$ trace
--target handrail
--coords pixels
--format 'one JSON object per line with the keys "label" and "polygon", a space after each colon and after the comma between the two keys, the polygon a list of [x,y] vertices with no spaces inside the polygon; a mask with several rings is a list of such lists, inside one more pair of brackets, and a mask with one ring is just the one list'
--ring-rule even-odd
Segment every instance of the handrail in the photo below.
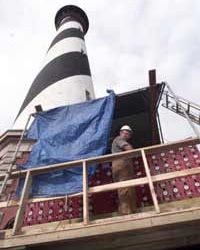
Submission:
{"label": "handrail", "polygon": [[[185,104],[183,105],[188,105],[188,103],[189,103],[191,107],[196,109],[200,111],[200,105],[197,104],[193,102],[189,101],[186,99],[180,96],[177,96],[179,100],[179,102]],[[164,91],[164,95],[168,95],[168,98],[169,96],[172,100],[173,99],[175,98],[166,91]]]}
{"label": "handrail", "polygon": [[[135,179],[134,179],[112,183],[95,186],[89,188],[88,190],[88,194],[92,194],[109,191],[116,190],[119,188],[135,187],[135,186],[148,184],[148,180],[147,177],[143,177]],[[186,176],[199,174],[200,172],[200,167],[195,167],[191,169],[190,169],[175,171],[167,173],[164,173],[152,176],[152,182],[158,182]],[[31,198],[27,200],[27,203],[31,203],[40,202],[57,199],[61,199],[67,197],[65,196],[56,196],[58,197],[42,198]],[[15,206],[19,205],[19,201],[12,201],[12,200],[8,202],[0,202],[1,206],[0,207],[6,207]],[[79,192],[81,193],[76,193],[68,196],[68,198],[71,197],[75,197],[82,196],[84,192]]]}
{"label": "handrail", "polygon": [[[146,152],[150,153],[155,150],[161,149],[167,149],[167,148],[190,145],[194,145],[200,143],[200,139],[196,137],[194,137],[189,139],[173,142],[161,144],[135,149],[129,151],[125,151],[120,153],[110,154],[96,157],[92,157],[87,159],[83,159],[75,161],[61,163],[55,164],[39,167],[28,169],[27,170],[13,171],[10,176],[10,178],[16,178],[20,177],[25,176],[28,171],[32,171],[30,172],[34,175],[50,172],[48,171],[60,170],[65,168],[69,168],[76,167],[82,165],[83,160],[84,161],[88,163],[86,164],[103,163],[108,162],[117,159],[127,158],[125,159],[132,158],[134,154],[135,156],[140,155],[140,151],[143,150]],[[0,180],[6,175],[4,174],[0,174]]]}
{"label": "handrail", "polygon": [[[183,97],[182,96],[178,96],[177,94],[177,96],[179,100],[179,102],[184,103],[182,104],[186,105],[190,104],[190,106],[200,111],[200,106],[197,104],[193,102],[189,101]],[[167,92],[169,91],[164,91],[164,95],[168,95],[168,97],[174,100],[174,97]]]}
{"label": "handrail", "polygon": [[[13,172],[11,174],[11,178],[16,178],[22,175],[26,176],[25,181],[23,188],[15,221],[12,234],[15,235],[20,232],[22,225],[23,214],[25,210],[26,204],[28,200],[29,189],[31,184],[31,176],[39,174],[46,172],[72,167],[79,167],[81,164],[83,171],[83,224],[87,226],[90,222],[88,206],[88,194],[100,192],[104,192],[116,189],[127,187],[131,187],[140,185],[145,184],[149,184],[150,192],[152,196],[155,210],[158,214],[160,211],[158,201],[155,192],[154,188],[153,183],[158,181],[170,179],[182,176],[193,175],[194,173],[199,174],[200,172],[200,167],[163,174],[151,176],[147,160],[145,154],[154,152],[154,150],[171,148],[174,147],[183,147],[183,145],[193,145],[199,143],[199,138],[192,138],[186,140],[170,143],[146,147],[132,150],[125,152],[120,153],[101,156],[75,161],[51,165],[39,168],[33,168],[31,169]],[[142,156],[146,173],[146,177],[128,180],[115,183],[107,184],[99,186],[92,187],[88,187],[88,180],[87,167],[91,164],[103,162],[109,162],[121,158],[132,158],[136,155]]]}
{"label": "handrail", "polygon": [[200,140],[200,131],[196,128],[187,112],[187,111],[181,104],[178,96],[176,96],[169,84],[166,82],[165,81],[165,85],[168,89],[174,98],[174,101],[175,99],[177,105],[179,105],[183,112],[188,122],[197,138],[199,138]]}

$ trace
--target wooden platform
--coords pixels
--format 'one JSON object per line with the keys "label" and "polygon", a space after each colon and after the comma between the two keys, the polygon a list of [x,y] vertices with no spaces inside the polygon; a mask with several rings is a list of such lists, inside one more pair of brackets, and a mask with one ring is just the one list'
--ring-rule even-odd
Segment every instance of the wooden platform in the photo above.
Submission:
{"label": "wooden platform", "polygon": [[[0,249],[6,249],[10,248],[14,249],[27,247],[29,249],[54,249],[57,247],[64,249],[98,250],[119,249],[125,250],[134,249],[139,250],[144,249],[152,250],[161,249],[173,249],[179,247],[185,247],[200,244],[200,198],[195,198],[183,201],[177,201],[164,204],[159,204],[155,190],[154,183],[161,181],[200,174],[200,166],[167,173],[163,173],[156,175],[151,175],[146,156],[149,152],[155,152],[164,149],[170,149],[199,143],[199,138],[192,138],[187,140],[137,149],[112,155],[108,155],[75,161],[51,165],[27,170],[17,171],[12,171],[9,176],[10,180],[25,176],[25,181],[20,200],[15,205],[12,201],[6,202],[2,202],[1,207],[6,207],[16,205],[18,208],[13,228],[9,230],[0,231]],[[65,220],[23,227],[23,219],[26,206],[30,201],[28,196],[32,180],[32,176],[43,173],[47,173],[54,170],[69,168],[82,165],[83,171],[83,210],[83,221],[69,224],[70,220]],[[92,194],[115,190],[119,188],[138,186],[148,184],[154,206],[141,209],[135,214],[123,216],[117,216],[113,214],[106,218],[95,218],[90,215],[88,203],[88,196]],[[87,175],[87,167],[91,164],[109,162],[119,158],[132,158],[136,155],[141,155],[144,166],[145,177],[97,186],[89,187]],[[0,174],[0,180],[4,180],[6,173]]]}
{"label": "wooden platform", "polygon": [[[117,216],[112,218],[92,220],[89,225],[85,225],[82,223],[77,223],[69,224],[69,221],[61,221],[27,227],[23,227],[21,234],[13,236],[11,230],[2,231],[1,234],[0,249],[7,248],[12,248],[28,246],[28,249],[54,249],[59,246],[59,249],[80,249],[84,250],[115,249],[121,249],[125,250],[134,249],[147,249],[153,250],[160,249],[171,249],[179,247],[190,246],[194,244],[200,244],[200,207],[196,207],[200,202],[200,198],[193,199],[190,201],[184,201],[174,202],[167,206],[165,205],[161,206],[161,213],[157,215],[154,211],[150,212],[144,212],[131,215],[121,216]],[[193,208],[188,208],[182,209],[180,207],[188,207],[189,202]],[[181,211],[173,211],[175,207]],[[165,212],[167,209],[172,211],[169,212]]]}

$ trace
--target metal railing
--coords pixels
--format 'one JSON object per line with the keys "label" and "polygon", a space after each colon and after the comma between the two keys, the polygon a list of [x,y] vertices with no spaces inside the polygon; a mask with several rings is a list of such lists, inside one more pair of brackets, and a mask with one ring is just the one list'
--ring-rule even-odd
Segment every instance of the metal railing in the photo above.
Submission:
{"label": "metal railing", "polygon": [[[192,109],[198,110],[198,114],[200,112],[199,106],[194,104],[190,103],[186,103],[185,99],[183,100],[181,99],[184,99],[180,97],[175,94],[170,85],[166,82],[165,81],[165,85],[171,95],[171,96],[167,93],[165,92],[164,96],[166,97],[166,103],[161,106],[163,106],[175,112],[176,113],[181,115],[186,118],[194,133],[199,139],[200,137],[200,132],[198,128],[194,125],[194,122],[198,124],[199,124],[200,119],[199,114],[198,116],[190,113],[190,109],[194,108]],[[170,105],[169,97],[175,101],[175,107],[171,106]],[[187,104],[187,106],[185,105]]]}
{"label": "metal railing", "polygon": [[[80,167],[82,164],[83,176],[83,192],[77,195],[83,195],[83,224],[87,226],[90,222],[90,219],[88,205],[88,195],[96,193],[109,191],[114,190],[121,188],[133,187],[141,185],[148,184],[153,202],[154,208],[156,213],[161,213],[160,208],[158,202],[156,193],[154,187],[154,183],[165,180],[174,179],[174,178],[188,176],[196,174],[200,174],[200,167],[196,166],[195,168],[177,171],[163,174],[155,175],[151,175],[150,170],[146,156],[146,154],[158,152],[161,150],[165,150],[175,148],[191,145],[199,144],[199,138],[192,138],[186,140],[170,143],[141,148],[115,154],[112,154],[96,157],[75,161],[56,164],[25,170],[15,171],[10,174],[10,178],[13,179],[21,177],[25,177],[25,180],[19,203],[17,203],[18,207],[17,213],[15,218],[14,225],[12,231],[12,235],[20,234],[21,231],[26,205],[29,201],[29,193],[32,182],[32,177],[39,174],[46,173],[51,171],[64,169],[67,168]],[[89,187],[88,182],[88,167],[95,163],[100,163],[111,162],[117,159],[126,159],[135,157],[136,156],[141,156],[145,170],[146,176],[141,178],[134,179],[107,184],[101,185],[99,186]],[[5,178],[5,174],[0,174],[0,180]]]}

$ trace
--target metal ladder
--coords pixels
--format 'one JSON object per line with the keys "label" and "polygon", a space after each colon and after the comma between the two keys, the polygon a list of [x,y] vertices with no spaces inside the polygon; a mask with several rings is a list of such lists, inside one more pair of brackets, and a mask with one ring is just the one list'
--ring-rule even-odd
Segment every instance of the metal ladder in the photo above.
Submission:
{"label": "metal ladder", "polygon": [[[165,99],[165,102],[163,102],[162,106],[186,118],[189,124],[197,138],[200,140],[200,129],[196,127],[193,120],[198,121],[198,125],[199,125],[200,109],[199,105],[193,104],[195,103],[190,102],[183,98],[176,95],[169,84],[166,82],[162,82],[164,83],[166,88],[167,88],[167,92],[164,94],[162,99],[166,98]],[[170,100],[168,99],[171,98]]]}
{"label": "metal ladder", "polygon": [[17,155],[21,146],[23,139],[27,130],[27,128],[29,124],[31,117],[35,114],[30,114],[26,123],[25,126],[24,130],[23,130],[19,140],[16,146],[16,148],[11,161],[5,176],[3,180],[2,182],[1,180],[0,187],[0,197],[2,197],[2,195],[3,195],[6,188],[6,185],[9,179],[14,165],[17,157]]}
{"label": "metal ladder", "polygon": [[170,94],[169,93],[168,91],[164,91],[163,93],[162,100],[163,100],[162,105],[164,107],[185,118],[186,118],[183,108],[184,108],[191,121],[199,125],[200,125],[200,105],[198,105],[190,101],[189,101],[182,97],[178,97],[178,104],[176,101],[175,97]]}

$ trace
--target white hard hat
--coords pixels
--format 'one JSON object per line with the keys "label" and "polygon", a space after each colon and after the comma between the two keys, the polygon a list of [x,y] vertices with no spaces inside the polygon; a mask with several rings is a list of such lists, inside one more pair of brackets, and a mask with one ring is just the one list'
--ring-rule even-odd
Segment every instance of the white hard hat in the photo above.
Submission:
{"label": "white hard hat", "polygon": [[120,131],[125,130],[130,131],[132,133],[133,132],[130,126],[126,125],[125,125],[121,127]]}

